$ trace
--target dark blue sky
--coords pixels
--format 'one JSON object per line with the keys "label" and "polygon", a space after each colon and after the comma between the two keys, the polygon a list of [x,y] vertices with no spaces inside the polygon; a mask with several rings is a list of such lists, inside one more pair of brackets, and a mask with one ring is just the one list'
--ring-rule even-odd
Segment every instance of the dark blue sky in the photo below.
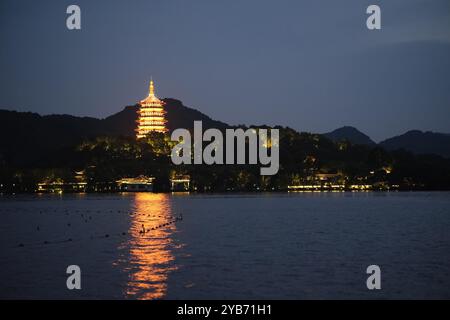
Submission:
{"label": "dark blue sky", "polygon": [[[377,141],[413,129],[450,132],[450,0],[411,0],[381,1],[351,0],[269,1],[205,0],[61,1],[0,0],[0,108],[37,112],[41,114],[61,113],[85,116],[105,117],[146,97],[149,78],[153,75],[159,97],[174,97],[214,118],[233,124],[275,124],[286,125],[302,131],[325,132],[344,125],[354,125]],[[366,9],[369,4],[379,4],[382,10],[382,31],[370,31],[365,27]],[[82,11],[82,31],[69,31],[66,27],[66,9],[69,4],[78,4]]]}

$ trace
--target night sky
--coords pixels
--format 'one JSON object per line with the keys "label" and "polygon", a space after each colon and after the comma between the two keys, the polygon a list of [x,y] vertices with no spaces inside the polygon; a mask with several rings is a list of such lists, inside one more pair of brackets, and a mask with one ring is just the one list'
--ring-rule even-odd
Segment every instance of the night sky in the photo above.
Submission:
{"label": "night sky", "polygon": [[[394,1],[336,0],[284,1],[203,0],[61,1],[0,0],[0,108],[51,114],[70,114],[84,116],[106,117],[146,97],[150,76],[155,80],[158,97],[176,98],[216,119],[233,124],[279,124],[303,131],[326,132],[344,125],[353,125],[377,141],[414,129],[450,132],[450,0],[398,0]],[[380,4],[382,12],[382,30],[370,32],[366,27],[366,7],[371,4]],[[66,27],[66,7],[71,4],[80,5],[82,14],[82,31],[69,31]]]}

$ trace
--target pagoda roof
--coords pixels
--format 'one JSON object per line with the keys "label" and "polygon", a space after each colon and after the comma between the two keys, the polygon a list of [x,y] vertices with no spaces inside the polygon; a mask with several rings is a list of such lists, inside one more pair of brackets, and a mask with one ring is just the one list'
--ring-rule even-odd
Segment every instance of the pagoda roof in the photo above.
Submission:
{"label": "pagoda roof", "polygon": [[154,84],[153,80],[150,81],[149,89],[149,93],[147,97],[145,99],[141,100],[141,103],[162,103],[162,101],[157,97],[155,93]]}

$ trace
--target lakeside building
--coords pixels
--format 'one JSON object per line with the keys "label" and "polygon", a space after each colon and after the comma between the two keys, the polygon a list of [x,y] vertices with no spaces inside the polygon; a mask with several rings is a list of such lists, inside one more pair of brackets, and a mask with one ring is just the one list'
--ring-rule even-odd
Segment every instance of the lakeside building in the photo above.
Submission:
{"label": "lakeside building", "polygon": [[85,170],[75,171],[72,179],[69,179],[72,181],[65,181],[60,178],[49,178],[44,181],[37,184],[37,188],[36,192],[41,193],[61,193],[65,192],[74,193],[83,193],[87,191],[88,187],[87,181],[85,175]]}
{"label": "lakeside building", "polygon": [[138,118],[137,123],[136,136],[138,139],[146,136],[150,132],[159,132],[163,133],[167,132],[166,122],[166,112],[164,109],[164,102],[159,99],[156,95],[153,81],[151,79],[149,89],[149,94],[144,100],[140,101],[140,108],[138,112]]}
{"label": "lakeside building", "polygon": [[177,175],[170,179],[171,187],[171,191],[176,192],[185,192],[190,190],[190,176],[188,175]]}
{"label": "lakeside building", "polygon": [[333,173],[327,172],[315,172],[312,170],[306,177],[302,178],[298,176],[293,176],[291,183],[287,187],[288,191],[344,191],[346,188],[345,178],[342,174],[337,172]]}
{"label": "lakeside building", "polygon": [[290,185],[287,187],[288,191],[344,191],[346,187],[345,185],[341,184],[321,184],[323,185],[317,184],[313,185],[309,184],[301,184],[299,185]]}
{"label": "lakeside building", "polygon": [[87,191],[87,183],[85,182],[69,182],[55,181],[53,182],[48,182],[38,183],[36,192],[41,193],[61,193],[65,192],[74,193],[83,193]]}
{"label": "lakeside building", "polygon": [[127,192],[152,192],[153,190],[153,185],[154,179],[153,177],[139,176],[140,177],[132,178],[123,178],[117,181],[116,182],[118,186],[120,191]]}

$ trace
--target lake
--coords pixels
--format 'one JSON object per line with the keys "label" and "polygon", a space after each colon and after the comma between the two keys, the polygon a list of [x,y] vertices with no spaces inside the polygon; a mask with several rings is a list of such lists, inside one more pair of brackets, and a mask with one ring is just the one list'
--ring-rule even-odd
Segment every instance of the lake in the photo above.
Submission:
{"label": "lake", "polygon": [[[311,193],[223,194],[204,195],[194,194],[156,194],[152,193],[35,195],[0,196],[0,298],[120,299],[413,299],[450,299],[450,192],[315,192]],[[366,267],[377,264],[381,269],[381,290],[368,290],[366,286]],[[81,290],[68,290],[66,286],[68,265],[78,265],[81,269]]]}

